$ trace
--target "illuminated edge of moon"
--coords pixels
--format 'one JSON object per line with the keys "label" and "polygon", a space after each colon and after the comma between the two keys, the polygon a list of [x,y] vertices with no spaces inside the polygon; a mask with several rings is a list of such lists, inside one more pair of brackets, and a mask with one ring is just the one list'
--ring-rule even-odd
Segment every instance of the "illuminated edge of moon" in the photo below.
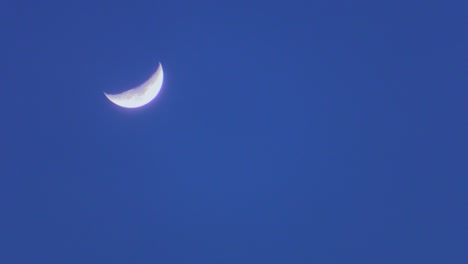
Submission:
{"label": "illuminated edge of moon", "polygon": [[141,107],[149,103],[157,96],[161,89],[163,82],[164,77],[163,68],[160,62],[157,71],[146,81],[142,84],[138,86],[117,94],[109,94],[104,92],[104,95],[113,103],[121,107],[128,108],[136,108]]}

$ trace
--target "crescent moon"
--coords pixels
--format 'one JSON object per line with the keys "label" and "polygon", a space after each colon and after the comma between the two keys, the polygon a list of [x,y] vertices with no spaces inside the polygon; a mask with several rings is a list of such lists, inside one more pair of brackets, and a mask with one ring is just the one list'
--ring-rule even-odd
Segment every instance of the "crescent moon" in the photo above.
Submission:
{"label": "crescent moon", "polygon": [[151,102],[158,94],[162,86],[163,80],[163,68],[160,62],[157,71],[146,81],[142,84],[136,87],[123,92],[118,94],[110,94],[104,93],[107,98],[113,103],[119,106],[126,108],[137,108],[145,105]]}

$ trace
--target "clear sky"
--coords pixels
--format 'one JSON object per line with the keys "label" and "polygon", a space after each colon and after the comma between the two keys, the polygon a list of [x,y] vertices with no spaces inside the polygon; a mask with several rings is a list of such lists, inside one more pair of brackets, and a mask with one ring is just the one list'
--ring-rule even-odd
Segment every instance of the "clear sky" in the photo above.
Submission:
{"label": "clear sky", "polygon": [[[0,11],[0,263],[62,264],[67,263],[200,264],[425,263],[468,263],[468,147],[466,2],[460,0],[332,1],[287,1],[245,0],[229,1],[181,0],[103,1],[1,0]],[[155,71],[161,61],[166,75],[160,95],[150,104],[137,110],[120,108],[108,101],[102,92],[115,93],[140,84]]]}

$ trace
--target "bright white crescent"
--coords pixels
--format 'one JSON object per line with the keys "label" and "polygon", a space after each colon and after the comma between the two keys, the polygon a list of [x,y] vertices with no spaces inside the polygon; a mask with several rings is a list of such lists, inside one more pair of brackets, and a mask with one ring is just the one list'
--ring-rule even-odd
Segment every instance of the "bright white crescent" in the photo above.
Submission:
{"label": "bright white crescent", "polygon": [[157,71],[145,82],[143,84],[131,89],[118,94],[110,94],[104,93],[107,98],[116,105],[127,108],[137,108],[145,105],[152,101],[158,94],[161,88],[163,81],[163,70],[160,62]]}

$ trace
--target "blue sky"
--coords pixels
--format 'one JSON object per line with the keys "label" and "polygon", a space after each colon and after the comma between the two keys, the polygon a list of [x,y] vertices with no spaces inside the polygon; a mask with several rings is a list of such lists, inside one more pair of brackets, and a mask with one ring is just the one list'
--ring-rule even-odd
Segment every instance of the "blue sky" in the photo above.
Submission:
{"label": "blue sky", "polygon": [[[0,2],[0,89],[2,100],[0,107],[0,263],[257,263],[467,263],[468,228],[467,103],[465,4],[461,1],[258,1],[21,1],[5,0]],[[142,83],[155,71],[159,61],[166,70],[162,91],[150,105],[132,110],[117,107],[105,98],[103,92],[119,92]]]}

